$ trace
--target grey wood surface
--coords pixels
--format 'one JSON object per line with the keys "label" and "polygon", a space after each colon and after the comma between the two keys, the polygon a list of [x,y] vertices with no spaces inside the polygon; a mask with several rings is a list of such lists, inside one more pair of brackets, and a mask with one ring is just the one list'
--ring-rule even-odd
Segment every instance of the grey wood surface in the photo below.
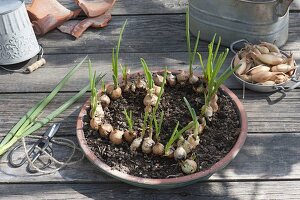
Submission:
{"label": "grey wood surface", "polygon": [[[224,169],[214,175],[207,181],[179,189],[158,191],[138,188],[124,184],[100,172],[86,159],[77,164],[50,175],[31,175],[25,172],[25,167],[17,169],[9,167],[5,156],[0,159],[0,199],[201,199],[300,199],[300,193],[300,113],[300,88],[289,92],[285,96],[280,93],[268,94],[258,93],[247,90],[243,99],[241,86],[233,77],[225,83],[241,100],[247,112],[249,134],[244,146],[234,161]],[[133,72],[140,70],[139,58],[144,57],[152,69],[163,66],[167,66],[171,69],[187,69],[187,59],[185,37],[184,14],[187,0],[118,0],[113,12],[113,18],[108,27],[99,30],[95,29],[88,29],[81,38],[75,40],[71,37],[56,30],[52,31],[39,39],[39,43],[44,47],[47,63],[44,67],[29,75],[10,73],[0,70],[0,137],[1,139],[26,111],[53,89],[58,81],[77,63],[88,54],[91,59],[94,67],[98,72],[106,73],[105,81],[111,81],[111,50],[116,43],[121,25],[127,18],[129,23],[124,33],[124,39],[121,46],[121,62],[129,65]],[[287,43],[282,49],[295,55],[296,62],[300,63],[300,0],[295,0],[290,9],[290,20],[289,39]],[[62,91],[47,108],[42,115],[46,115],[88,83],[87,68],[85,64],[65,86]],[[67,138],[76,141],[76,129],[75,124],[80,108],[90,94],[87,94],[66,111],[51,122],[62,122],[62,126],[57,136]],[[58,159],[64,159],[70,152],[67,148],[57,146],[54,153]],[[62,4],[71,9],[77,9],[72,0],[59,0]],[[199,51],[206,55],[207,42],[201,40]],[[31,64],[36,58],[27,63],[12,68],[16,69]],[[233,54],[229,54],[225,65],[229,66]],[[43,128],[35,134],[41,134],[47,128]],[[81,154],[77,152],[75,158],[79,158]]]}
{"label": "grey wood surface", "polygon": [[123,184],[46,184],[42,185],[36,184],[10,184],[8,188],[0,184],[0,191],[1,195],[0,199],[6,199],[11,200],[23,198],[35,200],[39,199],[97,199],[101,200],[116,199],[127,199],[134,200],[144,198],[144,199],[163,200],[170,199],[175,200],[184,199],[188,200],[193,199],[209,199],[213,200],[234,199],[252,200],[279,199],[299,199],[300,191],[300,185],[295,181],[282,181],[254,182],[209,182],[201,183],[175,190],[150,190],[138,188]]}

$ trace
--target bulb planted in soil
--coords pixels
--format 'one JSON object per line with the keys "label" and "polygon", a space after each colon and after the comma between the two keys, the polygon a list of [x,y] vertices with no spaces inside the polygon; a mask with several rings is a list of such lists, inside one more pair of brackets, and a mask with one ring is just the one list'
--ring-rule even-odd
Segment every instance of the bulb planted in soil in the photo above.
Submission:
{"label": "bulb planted in soil", "polygon": [[102,118],[96,117],[95,117],[91,119],[90,122],[90,127],[94,130],[98,130],[99,129],[99,125],[100,125],[102,120],[100,119]]}
{"label": "bulb planted in soil", "polygon": [[114,144],[117,145],[121,144],[123,141],[122,137],[123,137],[124,132],[120,130],[113,130],[109,136],[110,141]]}
{"label": "bulb planted in soil", "polygon": [[155,84],[153,88],[154,90],[154,94],[158,96],[162,88],[156,85]]}
{"label": "bulb planted in soil", "polygon": [[152,151],[152,153],[155,155],[162,156],[164,153],[164,145],[162,143],[158,142],[153,146]]}
{"label": "bulb planted in soil", "polygon": [[122,95],[122,91],[120,87],[118,87],[112,91],[111,96],[112,99],[115,100],[119,99]]}
{"label": "bulb planted in soil", "polygon": [[154,75],[153,73],[153,78],[155,85],[160,86],[162,86],[163,82],[163,76],[160,75],[156,73]]}
{"label": "bulb planted in soil", "polygon": [[156,102],[157,102],[158,98],[155,94],[147,94],[144,99],[143,102],[145,106],[155,106]]}
{"label": "bulb planted in soil", "polygon": [[113,128],[111,124],[105,123],[106,124],[101,124],[99,127],[99,132],[102,137],[107,138],[109,137],[109,135],[113,130]]}
{"label": "bulb planted in soil", "polygon": [[196,172],[197,168],[197,163],[195,161],[190,159],[188,159],[184,160],[184,161],[180,163],[182,171],[186,174],[192,174]]}
{"label": "bulb planted in soil", "polygon": [[187,154],[187,153],[183,147],[181,146],[177,147],[177,148],[174,152],[174,159],[177,160],[182,160],[186,158]]}
{"label": "bulb planted in soil", "polygon": [[151,106],[147,106],[144,108],[144,112],[146,112],[151,113],[152,111],[152,106],[150,105]]}
{"label": "bulb planted in soil", "polygon": [[124,138],[128,143],[132,143],[133,141],[137,136],[136,132],[133,131],[133,132],[126,130],[124,133]]}
{"label": "bulb planted in soil", "polygon": [[192,134],[189,135],[187,140],[190,145],[191,150],[192,149],[195,149],[199,144],[200,143],[200,139],[198,135],[196,137]]}
{"label": "bulb planted in soil", "polygon": [[135,152],[142,144],[143,138],[141,137],[137,137],[139,138],[135,138],[131,144],[130,147],[131,152]]}
{"label": "bulb planted in soil", "polygon": [[175,76],[170,72],[168,72],[167,76],[167,80],[168,84],[172,87],[176,85],[176,76]]}
{"label": "bulb planted in soil", "polygon": [[107,108],[110,103],[111,102],[109,97],[105,94],[104,94],[100,96],[99,100],[101,104],[105,109],[106,106]]}
{"label": "bulb planted in soil", "polygon": [[198,76],[197,76],[193,74],[189,76],[189,83],[193,85],[197,83],[199,80]]}
{"label": "bulb planted in soil", "polygon": [[114,85],[108,85],[106,89],[106,93],[110,96],[111,96],[112,92],[114,89]]}
{"label": "bulb planted in soil", "polygon": [[177,79],[178,82],[182,85],[186,83],[189,78],[189,76],[185,71],[181,70],[180,69],[180,73],[176,75]]}
{"label": "bulb planted in soil", "polygon": [[135,85],[136,85],[136,88],[141,89],[145,89],[147,84],[146,83],[145,81],[140,78],[138,78]]}
{"label": "bulb planted in soil", "polygon": [[142,149],[143,153],[144,153],[148,154],[152,152],[152,147],[153,147],[155,143],[152,138],[148,137],[146,138],[145,138],[142,144]]}
{"label": "bulb planted in soil", "polygon": [[165,156],[169,158],[174,158],[174,152],[175,150],[173,146],[171,146],[169,150],[166,152],[165,151]]}

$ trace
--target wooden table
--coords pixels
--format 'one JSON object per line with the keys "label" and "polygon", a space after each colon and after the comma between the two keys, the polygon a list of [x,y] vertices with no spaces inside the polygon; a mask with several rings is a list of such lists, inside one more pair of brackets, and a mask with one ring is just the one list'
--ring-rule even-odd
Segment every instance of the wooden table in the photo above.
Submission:
{"label": "wooden table", "polygon": [[[155,191],[139,188],[124,184],[101,173],[86,159],[78,164],[66,168],[54,174],[46,175],[29,175],[24,168],[16,169],[10,168],[2,157],[0,167],[0,199],[81,199],[85,198],[98,199],[194,199],[198,198],[219,199],[300,199],[300,89],[294,89],[278,102],[277,99],[281,97],[282,93],[266,94],[257,93],[246,90],[246,97],[242,100],[247,112],[249,124],[249,133],[246,143],[234,161],[223,170],[214,175],[207,181],[195,184],[188,187],[174,190]],[[144,57],[151,67],[169,66],[173,68],[187,68],[187,57],[185,39],[185,3],[174,0],[124,0],[118,2],[113,11],[113,18],[108,27],[101,30],[90,29],[80,38],[76,40],[67,35],[55,30],[40,38],[39,43],[43,45],[47,62],[44,67],[29,75],[0,71],[0,134],[2,138],[27,110],[53,89],[56,84],[71,68],[88,54],[93,62],[93,67],[99,72],[107,73],[106,80],[111,80],[111,49],[116,43],[121,25],[128,18],[128,25],[124,33],[124,39],[121,46],[121,62],[128,64],[133,71],[140,69],[139,58]],[[283,50],[293,52],[297,62],[300,63],[300,1],[296,0],[291,8],[289,39]],[[44,115],[50,112],[88,83],[88,72],[86,67],[82,67],[47,108]],[[76,131],[75,124],[80,108],[90,94],[86,94],[83,98],[53,121],[62,123],[61,128],[57,136],[76,140]],[[241,100],[242,94],[241,86],[231,78],[225,83]],[[57,156],[66,156],[66,151],[61,147],[56,147]],[[206,52],[207,42],[201,42],[199,51]],[[68,7],[72,7],[71,0],[60,0]],[[228,65],[233,55],[229,54],[226,64]],[[42,133],[45,128],[37,132]]]}

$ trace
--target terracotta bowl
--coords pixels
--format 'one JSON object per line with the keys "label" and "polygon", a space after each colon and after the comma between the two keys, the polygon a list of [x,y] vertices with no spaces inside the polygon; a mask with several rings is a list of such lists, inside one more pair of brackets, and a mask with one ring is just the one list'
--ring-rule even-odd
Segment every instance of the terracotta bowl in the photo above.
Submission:
{"label": "terracotta bowl", "polygon": [[228,154],[219,161],[209,168],[207,169],[193,174],[175,178],[161,179],[155,179],[138,177],[126,174],[116,170],[114,170],[109,166],[98,158],[97,157],[87,144],[83,129],[83,119],[87,112],[90,106],[90,101],[88,100],[82,107],[77,120],[77,137],[80,145],[84,153],[91,163],[92,163],[99,169],[106,174],[117,179],[126,183],[140,187],[156,189],[164,189],[180,187],[188,185],[199,181],[208,179],[212,175],[216,172],[222,169],[230,163],[235,157],[242,147],[246,139],[248,126],[246,113],[242,104],[236,95],[224,85],[221,85],[220,89],[231,98],[239,116],[240,126],[240,134],[236,142]]}

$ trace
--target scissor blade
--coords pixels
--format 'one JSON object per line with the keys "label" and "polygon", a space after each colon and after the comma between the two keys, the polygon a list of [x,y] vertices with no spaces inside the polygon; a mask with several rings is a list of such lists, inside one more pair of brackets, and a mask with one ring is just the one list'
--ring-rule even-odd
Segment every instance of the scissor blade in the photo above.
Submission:
{"label": "scissor blade", "polygon": [[46,131],[44,135],[50,137],[48,138],[52,138],[54,135],[58,130],[60,126],[60,123],[56,123],[54,124]]}

